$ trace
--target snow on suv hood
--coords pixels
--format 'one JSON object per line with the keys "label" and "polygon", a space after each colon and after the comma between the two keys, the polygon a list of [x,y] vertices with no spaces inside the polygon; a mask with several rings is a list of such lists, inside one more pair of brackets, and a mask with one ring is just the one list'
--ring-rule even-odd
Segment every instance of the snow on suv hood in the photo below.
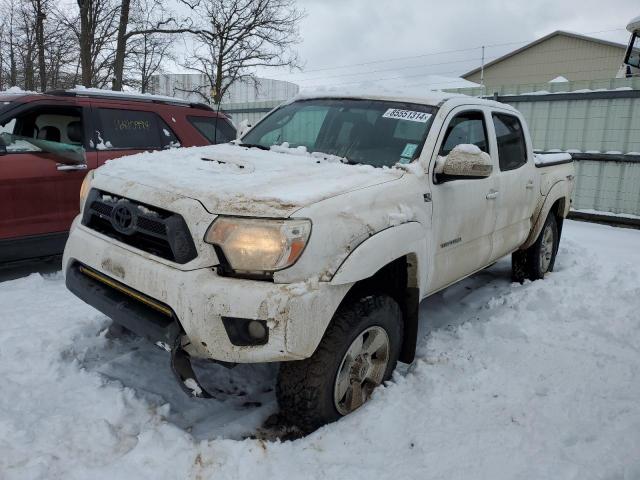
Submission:
{"label": "snow on suv hood", "polygon": [[127,184],[136,183],[200,201],[210,213],[218,214],[287,217],[300,208],[337,195],[398,179],[403,175],[403,171],[395,168],[375,168],[370,166],[344,164],[334,157],[325,158],[317,154],[308,154],[304,150],[275,147],[270,151],[227,144],[214,146],[185,148],[159,152],[138,154],[109,161],[96,171],[96,179],[103,175],[121,179]]}

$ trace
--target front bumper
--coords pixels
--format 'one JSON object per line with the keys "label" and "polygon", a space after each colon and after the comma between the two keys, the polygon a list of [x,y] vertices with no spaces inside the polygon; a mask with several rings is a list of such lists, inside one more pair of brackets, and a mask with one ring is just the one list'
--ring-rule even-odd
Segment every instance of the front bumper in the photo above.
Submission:
{"label": "front bumper", "polygon": [[[335,311],[351,285],[334,286],[324,282],[311,282],[287,285],[218,276],[215,269],[207,268],[185,271],[132,252],[130,247],[84,227],[76,220],[73,224],[62,263],[70,290],[118,323],[138,332],[146,326],[136,310],[135,302],[126,302],[131,308],[119,306],[109,301],[108,294],[95,289],[95,285],[82,288],[74,268],[82,264],[151,300],[165,306],[174,313],[176,324],[164,323],[161,317],[147,325],[144,334],[152,340],[166,342],[176,329],[183,329],[190,342],[185,348],[191,356],[235,363],[254,363],[303,359],[312,355],[320,341]],[[222,316],[231,318],[265,320],[269,329],[268,343],[256,346],[237,346],[231,342],[222,321]]]}

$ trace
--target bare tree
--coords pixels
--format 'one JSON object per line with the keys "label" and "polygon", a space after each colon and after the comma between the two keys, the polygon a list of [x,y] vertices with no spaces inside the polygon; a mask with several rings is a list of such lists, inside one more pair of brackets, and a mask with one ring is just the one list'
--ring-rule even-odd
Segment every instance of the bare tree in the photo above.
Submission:
{"label": "bare tree", "polygon": [[114,68],[115,49],[114,42],[118,29],[118,19],[121,6],[113,0],[77,0],[79,10],[78,15],[69,19],[65,23],[74,33],[78,41],[82,84],[86,87],[103,87],[108,83]]}
{"label": "bare tree", "polygon": [[46,59],[45,36],[45,23],[49,0],[31,0],[31,5],[32,9],[35,34],[35,40],[37,52],[38,68],[38,73],[40,86],[40,90],[43,92],[47,90],[47,76]]}
{"label": "bare tree", "polygon": [[132,44],[131,52],[129,55],[129,71],[134,75],[137,80],[133,82],[129,80],[125,83],[134,85],[138,87],[142,93],[146,93],[150,91],[151,87],[152,76],[164,72],[164,65],[167,60],[171,60],[175,58],[172,50],[172,39],[166,35],[158,34],[149,34],[139,38]]}
{"label": "bare tree", "polygon": [[[142,38],[141,43],[145,43],[149,46],[153,44],[155,49],[167,42],[159,39],[159,35],[172,35],[190,32],[195,33],[191,26],[191,21],[187,19],[178,19],[167,10],[165,3],[159,0],[133,0],[121,0],[114,68],[113,90],[122,90],[125,64],[129,43]],[[134,21],[130,22],[130,16]]]}
{"label": "bare tree", "polygon": [[[78,28],[79,16],[73,5],[66,2],[56,3],[52,0],[0,0],[0,88],[7,86],[18,86],[25,89],[45,91],[49,89],[64,88],[77,84],[80,70]],[[103,53],[93,58],[98,58],[96,71],[107,71],[98,77],[107,78],[109,67],[108,49],[103,49]],[[102,30],[98,28],[96,32],[99,36]],[[106,45],[112,39],[105,38]]]}
{"label": "bare tree", "polygon": [[79,83],[80,73],[79,46],[77,39],[74,34],[73,30],[69,28],[64,19],[69,17],[70,10],[63,10],[51,9],[51,12],[47,14],[47,20],[45,23],[45,59],[47,75],[47,84],[49,89],[69,88]]}
{"label": "bare tree", "polygon": [[[305,14],[297,9],[294,0],[180,0],[185,4],[192,8],[196,18],[203,19],[196,37],[197,45],[194,53],[188,57],[185,66],[205,76],[208,81],[213,103],[219,104],[230,87],[239,80],[254,80],[253,69],[260,67],[287,67],[295,68],[299,66],[298,58],[292,47],[299,42],[298,24]],[[201,88],[198,93],[206,100]]]}

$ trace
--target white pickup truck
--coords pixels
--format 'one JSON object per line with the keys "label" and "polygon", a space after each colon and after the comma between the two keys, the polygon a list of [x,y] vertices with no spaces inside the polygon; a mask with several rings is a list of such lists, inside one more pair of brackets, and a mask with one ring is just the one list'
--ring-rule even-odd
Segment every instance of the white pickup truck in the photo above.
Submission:
{"label": "white pickup truck", "polygon": [[574,172],[570,157],[537,158],[522,114],[507,105],[469,97],[434,93],[416,97],[396,94],[350,95],[328,94],[301,96],[273,111],[233,144],[136,155],[110,162],[87,177],[81,192],[81,212],[73,224],[63,261],[68,289],[121,325],[171,351],[172,367],[185,391],[197,397],[210,397],[192,369],[190,359],[196,357],[225,363],[281,362],[276,391],[282,414],[307,432],[353,411],[368,399],[375,387],[390,378],[397,362],[414,361],[420,300],[512,254],[514,280],[540,279],[553,269],[564,219],[569,211]]}

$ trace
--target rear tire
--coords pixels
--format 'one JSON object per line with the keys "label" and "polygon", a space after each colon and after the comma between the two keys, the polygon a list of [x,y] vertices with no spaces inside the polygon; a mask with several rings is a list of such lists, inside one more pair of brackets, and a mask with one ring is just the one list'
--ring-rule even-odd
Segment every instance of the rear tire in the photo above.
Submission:
{"label": "rear tire", "polygon": [[344,305],[337,312],[314,354],[306,360],[281,363],[276,392],[281,412],[288,422],[309,433],[323,425],[337,420],[365,403],[376,386],[389,379],[397,363],[402,344],[403,321],[400,307],[391,297],[384,295],[373,295]]}
{"label": "rear tire", "polygon": [[539,236],[534,244],[526,250],[512,253],[512,280],[522,283],[527,278],[533,281],[539,279],[543,279],[546,274],[553,271],[559,243],[559,231],[557,221],[554,214],[550,213],[545,222]]}

